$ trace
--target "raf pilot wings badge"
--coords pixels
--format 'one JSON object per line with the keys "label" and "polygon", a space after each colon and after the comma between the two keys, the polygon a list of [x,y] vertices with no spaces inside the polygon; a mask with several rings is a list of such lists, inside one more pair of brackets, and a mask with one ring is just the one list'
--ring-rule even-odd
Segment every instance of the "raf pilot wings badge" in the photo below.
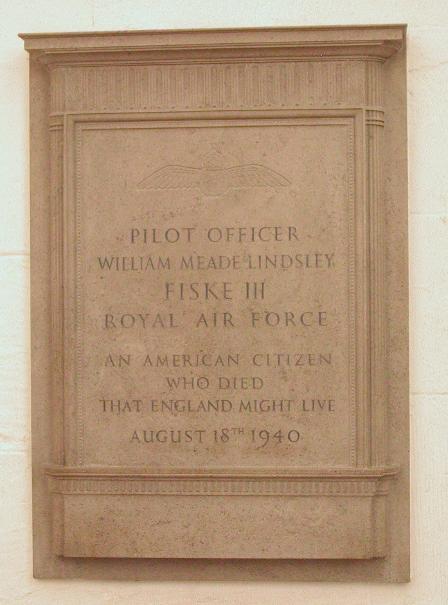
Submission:
{"label": "raf pilot wings badge", "polygon": [[138,185],[138,189],[198,189],[204,194],[210,196],[222,195],[233,189],[260,187],[285,187],[291,183],[288,179],[271,169],[261,165],[255,164],[238,165],[222,167],[224,156],[218,152],[211,152],[202,158],[202,165],[198,167],[175,165],[170,165],[160,168],[144,179]]}

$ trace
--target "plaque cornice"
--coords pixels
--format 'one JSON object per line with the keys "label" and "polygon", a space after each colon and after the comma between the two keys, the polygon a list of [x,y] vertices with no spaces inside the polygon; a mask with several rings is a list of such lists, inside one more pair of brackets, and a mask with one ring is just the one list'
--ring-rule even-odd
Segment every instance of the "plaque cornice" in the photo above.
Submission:
{"label": "plaque cornice", "polygon": [[19,34],[25,41],[25,49],[33,52],[40,62],[52,64],[106,64],[111,61],[124,64],[178,61],[182,59],[205,62],[223,59],[232,60],[255,58],[260,61],[287,56],[289,60],[309,59],[314,57],[321,61],[327,58],[353,58],[385,60],[396,52],[403,44],[406,26],[402,25],[318,28],[266,28],[142,31],[47,34]]}

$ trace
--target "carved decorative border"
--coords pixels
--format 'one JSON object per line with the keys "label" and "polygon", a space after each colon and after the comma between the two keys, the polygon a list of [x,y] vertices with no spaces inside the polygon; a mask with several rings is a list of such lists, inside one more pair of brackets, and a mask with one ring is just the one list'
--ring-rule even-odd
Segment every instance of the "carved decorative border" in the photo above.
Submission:
{"label": "carved decorative border", "polygon": [[92,479],[70,479],[66,478],[56,479],[52,478],[50,489],[52,493],[67,494],[100,494],[137,495],[141,494],[162,495],[236,495],[254,496],[258,495],[273,496],[362,496],[370,497],[378,495],[386,495],[388,490],[380,480],[364,481],[345,480],[341,481],[311,481],[244,479],[205,479],[191,480],[185,479],[175,480],[152,480],[130,479],[113,480],[104,478]]}

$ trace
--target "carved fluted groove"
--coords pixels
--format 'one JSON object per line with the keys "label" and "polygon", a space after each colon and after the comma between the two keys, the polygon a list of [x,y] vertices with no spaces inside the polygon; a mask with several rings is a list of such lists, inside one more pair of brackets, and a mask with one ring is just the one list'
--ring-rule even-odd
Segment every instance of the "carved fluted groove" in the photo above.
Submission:
{"label": "carved fluted groove", "polygon": [[215,109],[266,108],[329,106],[333,107],[365,105],[367,101],[362,83],[364,67],[362,61],[335,61],[321,62],[304,61],[300,62],[267,63],[179,65],[162,68],[158,66],[60,67],[52,69],[53,88],[51,110],[54,115],[66,112],[138,111]]}
{"label": "carved fluted groove", "polygon": [[365,78],[366,90],[366,104],[371,105],[382,107],[384,103],[383,76],[383,66],[381,63],[374,61],[366,61],[365,64],[366,74]]}

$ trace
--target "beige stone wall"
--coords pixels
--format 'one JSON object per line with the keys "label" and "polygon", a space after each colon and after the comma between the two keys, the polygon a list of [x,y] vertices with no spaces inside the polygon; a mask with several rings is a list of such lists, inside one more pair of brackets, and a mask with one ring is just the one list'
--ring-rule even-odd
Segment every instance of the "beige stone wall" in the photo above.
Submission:
{"label": "beige stone wall", "polygon": [[[448,602],[448,551],[446,538],[448,510],[448,322],[446,310],[448,306],[448,128],[446,119],[448,68],[448,4],[443,0],[332,0],[153,0],[4,0],[0,7],[0,130],[1,134],[0,273],[0,604],[104,604],[195,605],[204,604],[255,605],[443,605]],[[407,585],[375,585],[254,583],[161,583],[42,581],[32,580],[29,391],[29,338],[28,140],[27,56],[16,34],[20,31],[63,31],[195,27],[351,24],[408,23],[408,90],[411,314],[412,528],[412,582]]]}

